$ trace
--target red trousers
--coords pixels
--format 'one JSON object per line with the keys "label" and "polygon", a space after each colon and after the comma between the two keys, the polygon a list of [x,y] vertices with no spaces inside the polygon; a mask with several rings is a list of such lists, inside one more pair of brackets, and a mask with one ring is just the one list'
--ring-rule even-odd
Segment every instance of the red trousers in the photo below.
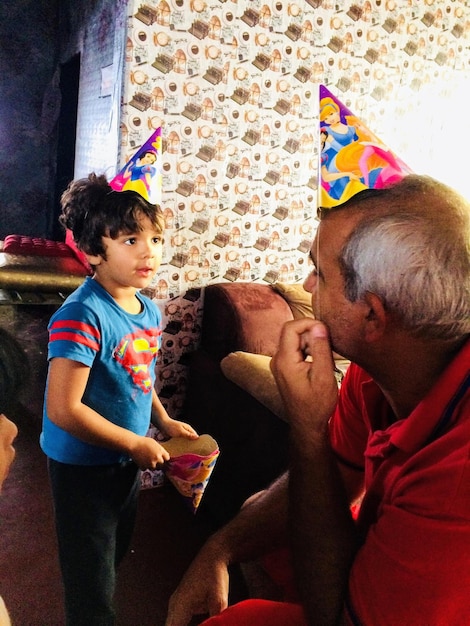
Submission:
{"label": "red trousers", "polygon": [[302,607],[298,604],[253,599],[244,601],[231,606],[218,615],[210,618],[204,621],[200,626],[307,626]]}
{"label": "red trousers", "polygon": [[277,551],[264,557],[262,565],[271,578],[282,591],[284,602],[255,599],[245,600],[229,607],[218,615],[204,621],[200,626],[307,626],[302,607],[297,603],[297,594],[293,580],[293,573],[290,556],[290,552],[286,549]]}

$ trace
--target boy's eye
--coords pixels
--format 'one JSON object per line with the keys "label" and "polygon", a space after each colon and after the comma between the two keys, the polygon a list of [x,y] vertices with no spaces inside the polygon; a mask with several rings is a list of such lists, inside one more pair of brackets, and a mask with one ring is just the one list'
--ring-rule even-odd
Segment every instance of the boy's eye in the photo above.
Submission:
{"label": "boy's eye", "polygon": [[131,238],[127,238],[124,242],[126,245],[133,245],[136,241],[137,240],[133,237],[129,237]]}
{"label": "boy's eye", "polygon": [[153,239],[153,243],[156,244],[162,243],[163,239],[161,236],[155,236]]}

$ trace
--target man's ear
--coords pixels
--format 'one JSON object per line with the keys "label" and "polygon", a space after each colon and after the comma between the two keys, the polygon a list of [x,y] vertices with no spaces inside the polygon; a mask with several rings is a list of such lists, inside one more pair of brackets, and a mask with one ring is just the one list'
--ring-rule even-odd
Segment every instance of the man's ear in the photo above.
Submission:
{"label": "man's ear", "polygon": [[383,301],[377,294],[370,292],[366,292],[363,299],[367,309],[365,320],[365,340],[371,342],[375,341],[381,337],[385,331],[387,324],[387,315]]}

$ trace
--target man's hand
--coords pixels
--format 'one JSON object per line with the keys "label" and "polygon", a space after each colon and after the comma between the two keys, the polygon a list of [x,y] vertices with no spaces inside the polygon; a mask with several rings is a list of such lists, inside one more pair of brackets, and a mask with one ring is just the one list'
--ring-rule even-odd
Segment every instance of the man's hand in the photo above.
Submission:
{"label": "man's hand", "polygon": [[310,430],[316,426],[322,431],[333,411],[337,400],[337,385],[334,374],[334,363],[326,325],[318,321],[308,318],[286,323],[283,328],[278,351],[271,360],[271,367],[290,419],[299,426],[308,424]]}
{"label": "man's hand", "polygon": [[194,615],[216,615],[228,606],[229,575],[226,562],[220,556],[220,552],[214,547],[210,547],[210,539],[196,557],[188,569],[182,580],[170,599],[168,613],[165,626],[187,626]]}
{"label": "man's hand", "polygon": [[229,565],[252,560],[280,545],[286,536],[288,475],[284,474],[268,488],[245,504],[236,516],[226,525],[209,538],[193,561],[170,600],[166,626],[186,626],[194,615],[216,615],[228,607],[229,576],[228,569]]}

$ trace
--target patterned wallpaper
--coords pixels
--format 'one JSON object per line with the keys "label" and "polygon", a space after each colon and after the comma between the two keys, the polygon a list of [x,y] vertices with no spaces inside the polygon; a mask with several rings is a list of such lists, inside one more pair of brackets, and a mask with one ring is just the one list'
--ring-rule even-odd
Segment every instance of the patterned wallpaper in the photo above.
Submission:
{"label": "patterned wallpaper", "polygon": [[[203,303],[203,286],[219,281],[300,282],[308,272],[307,254],[316,226],[318,135],[318,85],[322,82],[415,170],[431,173],[454,185],[460,180],[458,165],[449,168],[449,148],[455,120],[461,120],[461,99],[469,83],[470,9],[464,0],[379,0],[344,4],[327,0],[238,0],[129,0],[120,131],[120,164],[124,164],[156,127],[163,126],[163,207],[167,228],[163,263],[150,292],[165,314],[165,330],[160,366],[159,392],[169,411],[176,416],[182,406],[186,377],[186,355],[198,345]],[[469,130],[458,130],[461,138]]]}

